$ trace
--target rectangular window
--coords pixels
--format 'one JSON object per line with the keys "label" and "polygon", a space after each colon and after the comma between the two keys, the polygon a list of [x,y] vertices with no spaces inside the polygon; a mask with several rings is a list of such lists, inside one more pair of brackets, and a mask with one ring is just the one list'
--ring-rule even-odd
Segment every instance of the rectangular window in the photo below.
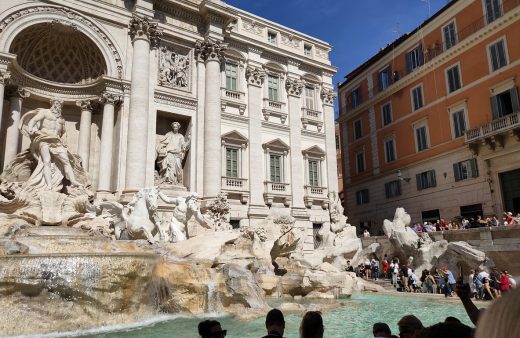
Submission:
{"label": "rectangular window", "polygon": [[282,156],[277,154],[270,154],[270,178],[271,182],[280,183],[282,182]]}
{"label": "rectangular window", "polygon": [[418,44],[418,46],[406,54],[406,61],[408,73],[410,73],[416,69],[424,64],[424,59],[422,46]]}
{"label": "rectangular window", "polygon": [[417,151],[422,151],[428,149],[428,141],[427,128],[424,124],[423,126],[418,127],[415,129],[416,139]]}
{"label": "rectangular window", "polygon": [[322,243],[320,234],[319,234],[322,227],[322,224],[320,223],[313,223],[313,235],[314,249],[318,249],[320,247]]}
{"label": "rectangular window", "polygon": [[391,83],[391,67],[389,66],[384,69],[378,73],[378,87],[380,92],[388,88]]}
{"label": "rectangular window", "polygon": [[383,126],[385,126],[391,123],[392,121],[392,116],[391,105],[392,104],[388,103],[382,106],[382,118]]}
{"label": "rectangular window", "polygon": [[361,138],[362,136],[362,124],[361,120],[356,120],[353,125],[354,127],[354,138],[357,139]]}
{"label": "rectangular window", "polygon": [[385,190],[386,198],[390,198],[398,196],[402,195],[401,194],[401,181],[399,180],[395,180],[390,182],[385,183]]}
{"label": "rectangular window", "polygon": [[356,153],[356,165],[357,173],[361,173],[365,171],[365,165],[364,152],[360,152]]}
{"label": "rectangular window", "polygon": [[268,96],[269,100],[274,101],[279,101],[279,77],[277,76],[272,75],[268,75]]}
{"label": "rectangular window", "polygon": [[308,86],[306,86],[305,89],[305,106],[306,108],[311,110],[315,110],[315,91],[314,87]]}
{"label": "rectangular window", "polygon": [[237,91],[238,85],[237,87],[238,79],[238,67],[236,64],[230,63],[226,63],[225,66],[226,85],[226,89],[230,90]]}
{"label": "rectangular window", "polygon": [[519,99],[517,90],[517,86],[510,89],[497,94],[491,97],[491,104],[493,116],[494,119],[497,119],[512,113],[520,110]]}
{"label": "rectangular window", "polygon": [[417,187],[418,190],[421,190],[433,187],[437,186],[436,185],[436,183],[435,170],[431,170],[429,171],[423,172],[416,175]]}
{"label": "rectangular window", "polygon": [[508,63],[505,46],[505,40],[502,39],[488,46],[490,60],[492,71],[495,71],[507,65]]}
{"label": "rectangular window", "polygon": [[457,138],[463,136],[466,129],[465,112],[464,110],[460,110],[451,114],[453,126],[453,133],[454,138]]}
{"label": "rectangular window", "polygon": [[226,147],[226,177],[239,177],[239,172],[238,167],[239,169],[238,159],[239,149],[236,148]]}
{"label": "rectangular window", "polygon": [[369,190],[367,189],[362,189],[364,190],[357,191],[356,194],[356,201],[357,205],[368,204],[369,202]]}
{"label": "rectangular window", "polygon": [[305,44],[304,47],[304,54],[305,56],[309,56],[309,58],[312,54],[312,46],[310,45]]}
{"label": "rectangular window", "polygon": [[319,161],[315,160],[309,160],[308,164],[309,166],[309,185],[312,186],[319,186]]}
{"label": "rectangular window", "polygon": [[277,34],[274,32],[268,32],[268,42],[272,44],[277,44]]}
{"label": "rectangular window", "polygon": [[459,65],[455,65],[447,70],[446,72],[448,87],[448,92],[450,93],[455,91],[461,88],[461,82]]}
{"label": "rectangular window", "polygon": [[422,85],[419,86],[412,89],[412,93],[413,109],[414,111],[419,109],[423,107],[423,102]]}
{"label": "rectangular window", "polygon": [[492,22],[503,15],[501,0],[485,0],[485,7],[487,23],[491,23]]}
{"label": "rectangular window", "polygon": [[444,39],[445,49],[449,49],[457,43],[457,34],[455,24],[453,21],[443,27],[443,35]]}
{"label": "rectangular window", "polygon": [[387,163],[394,161],[396,159],[395,152],[395,143],[393,138],[385,140],[384,144],[385,148],[385,158]]}
{"label": "rectangular window", "polygon": [[477,161],[474,157],[471,159],[455,163],[453,166],[455,180],[456,182],[470,178],[474,178],[479,176]]}
{"label": "rectangular window", "polygon": [[353,109],[360,105],[362,101],[361,89],[358,87],[351,92],[350,97],[350,103],[351,109]]}

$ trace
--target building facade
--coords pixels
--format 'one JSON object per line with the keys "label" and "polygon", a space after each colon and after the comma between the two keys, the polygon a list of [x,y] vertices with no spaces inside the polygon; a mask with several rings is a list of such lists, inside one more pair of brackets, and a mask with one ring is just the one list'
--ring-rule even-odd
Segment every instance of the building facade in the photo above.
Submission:
{"label": "building facade", "polygon": [[17,128],[27,111],[37,108],[49,108],[49,99],[58,98],[62,101],[68,148],[79,155],[98,197],[124,200],[143,187],[157,185],[172,195],[194,190],[205,200],[210,200],[222,192],[226,193],[231,206],[231,223],[237,226],[279,215],[292,215],[306,232],[305,250],[313,249],[313,225],[329,222],[328,193],[338,191],[334,136],[334,120],[332,75],[336,72],[328,57],[331,47],[327,43],[215,0],[100,0],[34,1],[15,0],[0,2],[0,95],[5,99],[0,102],[1,167],[5,168],[30,142]]}
{"label": "building facade", "polygon": [[441,218],[448,219],[458,216],[493,215],[501,216],[504,211],[520,212],[520,134],[518,92],[520,65],[520,44],[518,38],[520,30],[520,0],[459,0],[452,1],[409,34],[405,34],[346,76],[346,81],[339,85],[340,117],[347,212],[353,225],[370,228],[374,234],[380,233],[383,219],[392,217],[397,207],[404,207],[412,217],[412,222],[433,221]]}

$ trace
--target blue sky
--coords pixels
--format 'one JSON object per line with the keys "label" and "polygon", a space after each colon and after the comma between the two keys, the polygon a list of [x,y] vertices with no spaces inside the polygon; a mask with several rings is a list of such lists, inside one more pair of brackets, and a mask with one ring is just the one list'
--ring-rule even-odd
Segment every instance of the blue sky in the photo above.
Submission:
{"label": "blue sky", "polygon": [[[338,72],[334,78],[334,84],[343,80],[344,76],[375,54],[381,48],[396,39],[400,35],[411,31],[428,18],[428,1],[424,0],[281,0],[224,0],[226,3],[320,39],[329,43],[334,47],[330,56],[334,66],[338,67]],[[432,15],[446,4],[449,0],[429,0]]]}

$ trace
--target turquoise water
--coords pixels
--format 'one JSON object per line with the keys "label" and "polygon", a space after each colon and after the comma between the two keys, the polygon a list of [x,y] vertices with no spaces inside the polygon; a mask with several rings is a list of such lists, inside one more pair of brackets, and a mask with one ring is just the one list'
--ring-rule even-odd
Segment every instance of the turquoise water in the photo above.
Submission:
{"label": "turquoise water", "polygon": [[[348,337],[357,338],[373,337],[371,331],[373,323],[381,321],[386,323],[391,327],[392,333],[398,335],[397,323],[402,316],[409,314],[414,314],[427,326],[443,321],[448,316],[454,316],[467,325],[472,325],[460,302],[438,298],[429,298],[413,295],[354,294],[350,299],[342,300],[346,305],[324,313],[325,337],[330,338]],[[192,338],[197,337],[197,323],[206,318],[200,317],[178,318],[158,322],[145,326],[123,329],[116,331],[78,336],[92,338],[131,338],[142,337],[165,338]],[[228,332],[227,338],[258,338],[265,335],[264,318],[248,321],[241,321],[228,317],[216,318]],[[298,328],[301,319],[301,315],[286,315],[286,330],[284,336],[288,338],[298,338]],[[276,306],[279,301],[273,301],[271,305]]]}

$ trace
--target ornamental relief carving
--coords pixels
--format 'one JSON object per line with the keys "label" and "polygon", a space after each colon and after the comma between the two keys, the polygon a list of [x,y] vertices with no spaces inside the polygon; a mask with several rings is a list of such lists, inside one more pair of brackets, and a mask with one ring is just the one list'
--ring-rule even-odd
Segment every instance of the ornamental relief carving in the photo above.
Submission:
{"label": "ornamental relief carving", "polygon": [[249,84],[258,86],[262,86],[263,83],[266,75],[265,71],[263,69],[249,66],[246,69],[246,78]]}
{"label": "ornamental relief carving", "polygon": [[292,48],[298,49],[300,46],[301,40],[298,39],[291,35],[286,35],[282,34],[281,37],[281,43]]}
{"label": "ornamental relief carving", "polygon": [[195,54],[197,58],[203,61],[211,61],[209,60],[221,61],[225,58],[223,53],[228,47],[227,43],[224,43],[218,40],[207,39],[203,41],[200,40],[195,43]]}
{"label": "ornamental relief carving", "polygon": [[191,59],[189,51],[182,53],[182,52],[171,47],[164,46],[160,48],[159,61],[159,73],[158,75],[159,85],[170,88],[189,90],[191,79]]}
{"label": "ornamental relief carving", "polygon": [[318,48],[316,48],[315,51],[316,56],[321,58],[323,59],[327,59],[328,61],[328,51],[324,49]]}
{"label": "ornamental relief carving", "polygon": [[288,78],[286,81],[285,85],[287,92],[288,96],[289,95],[300,97],[302,93],[304,86],[304,82],[298,79],[294,79]]}
{"label": "ornamental relief carving", "polygon": [[335,99],[337,95],[338,94],[333,91],[328,89],[322,89],[321,93],[321,97],[323,101],[323,103],[329,105],[333,105]]}
{"label": "ornamental relief carving", "polygon": [[151,20],[146,16],[141,18],[136,15],[134,15],[130,20],[128,28],[129,28],[129,34],[133,41],[134,39],[141,38],[148,39],[152,46],[156,47],[159,43],[163,33],[161,28],[158,27],[158,23]]}
{"label": "ornamental relief carving", "polygon": [[265,27],[261,25],[254,21],[243,20],[242,25],[243,29],[248,32],[252,33],[256,35],[262,35]]}

